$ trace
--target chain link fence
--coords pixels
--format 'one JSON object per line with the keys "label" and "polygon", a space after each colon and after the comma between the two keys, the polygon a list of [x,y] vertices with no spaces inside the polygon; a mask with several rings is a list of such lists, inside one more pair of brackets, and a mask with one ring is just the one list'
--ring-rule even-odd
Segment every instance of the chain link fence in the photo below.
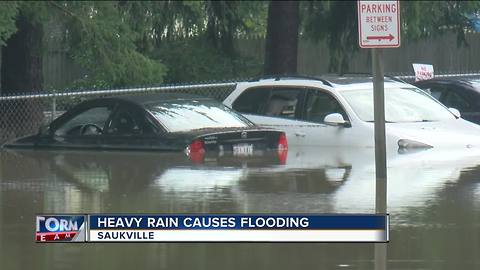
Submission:
{"label": "chain link fence", "polygon": [[[222,102],[234,89],[237,83],[244,80],[237,80],[225,82],[181,85],[172,85],[149,87],[119,89],[103,90],[57,92],[33,94],[26,94],[11,96],[0,96],[0,145],[15,138],[33,134],[37,132],[41,126],[47,124],[57,117],[77,104],[83,101],[90,99],[104,97],[110,97],[122,95],[139,95],[149,93],[167,92],[172,93],[183,93],[192,94],[210,97]],[[435,75],[436,78],[475,77],[480,77],[480,72],[470,72],[468,73],[456,73]],[[415,76],[408,74],[400,74],[386,74],[410,83],[414,82]]]}
{"label": "chain link fence", "polygon": [[29,135],[37,133],[41,126],[47,124],[57,117],[77,104],[86,100],[103,97],[110,97],[122,95],[139,95],[149,93],[157,93],[161,92],[174,93],[184,93],[205,96],[213,98],[222,102],[234,89],[237,82],[222,82],[220,83],[190,84],[188,85],[172,85],[152,87],[130,88],[123,89],[59,92],[32,94],[25,94],[10,96],[0,96],[0,145],[15,138]]}

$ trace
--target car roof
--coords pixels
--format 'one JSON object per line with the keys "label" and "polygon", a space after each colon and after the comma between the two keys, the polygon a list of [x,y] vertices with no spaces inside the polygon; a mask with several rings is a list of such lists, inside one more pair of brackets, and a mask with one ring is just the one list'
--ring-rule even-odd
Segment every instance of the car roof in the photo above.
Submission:
{"label": "car roof", "polygon": [[464,82],[468,83],[475,82],[480,82],[480,77],[477,76],[473,77],[465,77],[457,76],[453,76],[451,77],[436,77],[431,79],[419,81],[418,83],[425,82],[446,81],[444,82]]}
{"label": "car roof", "polygon": [[434,83],[446,83],[459,85],[472,87],[475,85],[480,85],[480,77],[470,77],[472,78],[464,77],[451,77],[447,78],[435,78],[421,81],[414,83],[419,85],[423,84]]}
{"label": "car roof", "polygon": [[[374,77],[368,74],[356,74],[340,75],[328,74],[323,76],[321,76],[325,79],[330,82],[334,84],[341,85],[353,84],[364,83],[372,83]],[[400,82],[405,83],[398,79],[388,76],[384,76],[384,81],[387,82]]]}
{"label": "car roof", "polygon": [[182,101],[186,102],[194,100],[213,101],[215,100],[208,97],[196,95],[180,93],[153,93],[151,94],[125,95],[123,96],[112,97],[112,99],[122,100],[134,103],[143,106],[154,103],[174,101],[178,102]]}

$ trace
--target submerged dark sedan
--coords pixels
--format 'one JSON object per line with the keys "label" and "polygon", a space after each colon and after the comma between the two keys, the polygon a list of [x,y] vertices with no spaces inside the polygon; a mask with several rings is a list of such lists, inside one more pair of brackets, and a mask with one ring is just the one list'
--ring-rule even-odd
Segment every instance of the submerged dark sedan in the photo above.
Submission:
{"label": "submerged dark sedan", "polygon": [[7,143],[5,147],[99,149],[184,151],[193,159],[203,158],[204,154],[214,152],[222,155],[229,154],[239,156],[249,156],[258,154],[270,149],[278,149],[282,150],[288,148],[285,134],[279,131],[257,127],[242,116],[218,102],[208,98],[181,94],[148,94],[150,95],[127,96],[93,99],[79,104],[55,120],[48,126],[41,128],[38,134],[18,139],[11,143]]}
{"label": "submerged dark sedan", "polygon": [[479,124],[480,124],[480,78],[437,78],[439,79],[434,79],[416,82],[415,85],[420,88],[430,93],[434,97],[446,106],[459,110],[463,119]]}

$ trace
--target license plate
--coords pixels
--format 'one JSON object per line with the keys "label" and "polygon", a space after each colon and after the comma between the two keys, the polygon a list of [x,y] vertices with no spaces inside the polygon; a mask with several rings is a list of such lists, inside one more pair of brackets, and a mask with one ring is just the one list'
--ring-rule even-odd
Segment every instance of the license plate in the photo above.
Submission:
{"label": "license plate", "polygon": [[253,145],[251,144],[235,144],[237,145],[233,145],[233,154],[237,156],[245,156],[252,155],[253,153]]}

